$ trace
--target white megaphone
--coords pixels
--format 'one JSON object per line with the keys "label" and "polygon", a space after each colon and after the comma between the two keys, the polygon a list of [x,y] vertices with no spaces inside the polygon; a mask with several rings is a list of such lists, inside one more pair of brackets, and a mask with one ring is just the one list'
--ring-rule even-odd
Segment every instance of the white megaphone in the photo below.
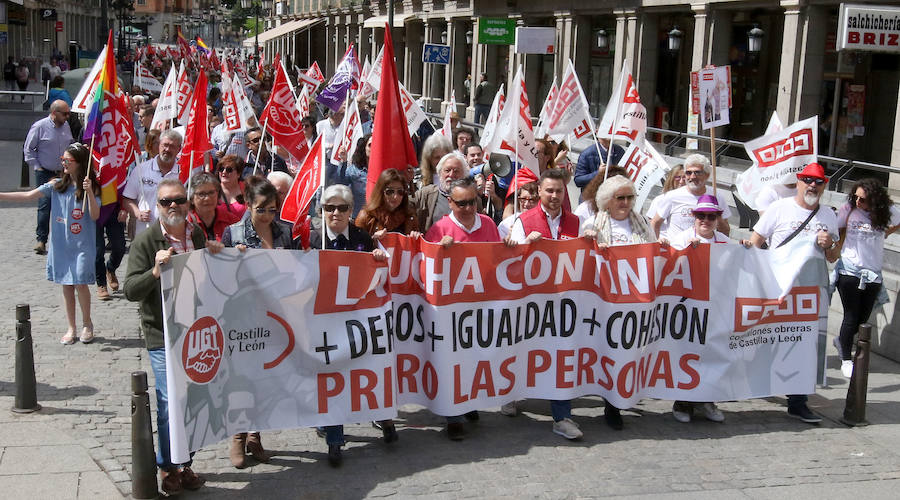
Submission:
{"label": "white megaphone", "polygon": [[500,178],[506,177],[510,172],[512,168],[511,161],[507,155],[500,153],[491,153],[487,161],[482,168],[482,173],[486,178],[492,174]]}

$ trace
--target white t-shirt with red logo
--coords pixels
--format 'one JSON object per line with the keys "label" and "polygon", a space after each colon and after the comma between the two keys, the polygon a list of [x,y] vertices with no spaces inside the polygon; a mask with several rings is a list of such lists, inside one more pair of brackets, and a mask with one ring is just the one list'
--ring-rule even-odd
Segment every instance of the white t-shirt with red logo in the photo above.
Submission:
{"label": "white t-shirt with red logo", "polygon": [[[846,234],[841,253],[841,259],[851,264],[858,269],[867,269],[877,274],[881,273],[883,263],[885,234],[883,230],[876,230],[872,227],[871,218],[869,212],[856,208],[851,211],[852,205],[844,204],[840,209],[838,216],[839,228],[846,228]],[[900,210],[893,204],[890,208],[890,226],[900,225]],[[875,282],[881,282],[880,276]]]}
{"label": "white t-shirt with red logo", "polygon": [[[767,239],[770,248],[776,248],[804,222],[812,211],[804,208],[797,204],[794,197],[779,200],[771,204],[758,221],[752,230]],[[815,237],[819,230],[826,230],[834,240],[838,240],[838,228],[837,217],[830,206],[821,206],[816,214],[795,238],[804,237]]]}
{"label": "white t-shirt with red logo", "polygon": [[[666,234],[673,235],[694,227],[694,216],[692,212],[696,206],[700,197],[691,193],[686,185],[661,195],[662,199],[656,207],[656,215],[669,222]],[[719,208],[723,211],[722,218],[727,219],[732,215],[726,200],[726,191],[717,188],[716,193]],[[704,194],[711,194],[711,189],[708,185]]]}
{"label": "white t-shirt with red logo", "polygon": [[632,244],[632,236],[633,232],[631,222],[627,217],[623,220],[617,220],[611,217],[609,218],[611,234],[610,235],[609,246],[629,245]]}

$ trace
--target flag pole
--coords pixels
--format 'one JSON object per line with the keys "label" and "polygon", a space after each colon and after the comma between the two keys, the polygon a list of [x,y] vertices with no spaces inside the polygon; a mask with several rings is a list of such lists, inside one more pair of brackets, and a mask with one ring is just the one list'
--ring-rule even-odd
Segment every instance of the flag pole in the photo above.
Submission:
{"label": "flag pole", "polygon": [[[262,128],[260,139],[260,144],[257,151],[264,145],[265,132],[267,128],[268,119],[268,115],[267,115]],[[257,155],[253,171],[253,175],[257,175],[256,174],[259,164],[260,159],[258,153]],[[247,161],[249,161],[250,150],[248,151]]]}
{"label": "flag pole", "polygon": [[[89,172],[92,167],[92,163],[94,146],[95,134],[91,137],[91,145],[89,151],[89,159],[87,167],[85,171],[85,175],[89,177]],[[87,201],[87,194],[84,193],[82,203],[82,214],[86,209]],[[97,176],[98,181],[99,183],[99,176]]]}
{"label": "flag pole", "polygon": [[711,156],[712,176],[713,196],[717,196],[717,188],[716,165],[716,158],[715,135],[715,127],[710,127],[710,146]]}
{"label": "flag pole", "polygon": [[[324,144],[319,148],[320,150],[320,177],[319,181],[320,199],[319,205],[322,206],[326,200],[323,200],[327,166],[326,161],[331,161],[326,159]],[[326,249],[327,232],[324,212],[322,212],[320,220],[320,226],[322,246],[322,250]]]}

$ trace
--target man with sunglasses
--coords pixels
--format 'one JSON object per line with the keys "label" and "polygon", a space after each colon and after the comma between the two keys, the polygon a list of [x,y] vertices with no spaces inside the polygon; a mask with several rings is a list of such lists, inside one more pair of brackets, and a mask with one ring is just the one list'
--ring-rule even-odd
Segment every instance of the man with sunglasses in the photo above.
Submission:
{"label": "man with sunglasses", "polygon": [[[768,243],[769,248],[776,248],[798,236],[814,238],[816,246],[822,250],[826,259],[830,262],[836,261],[840,255],[840,248],[838,244],[838,219],[831,207],[821,207],[819,201],[826,188],[827,178],[822,167],[817,163],[809,163],[797,176],[796,196],[779,200],[771,204],[754,227],[750,240],[751,244],[759,248]],[[788,415],[808,423],[818,423],[822,418],[813,413],[807,406],[807,395],[788,395]]]}
{"label": "man with sunglasses", "polygon": [[136,219],[135,230],[135,236],[149,228],[158,215],[157,206],[157,188],[163,179],[179,179],[179,170],[176,161],[182,145],[182,136],[176,131],[170,129],[162,132],[160,139],[159,152],[157,156],[139,164],[133,168],[128,177],[123,192],[123,208]]}
{"label": "man with sunglasses", "polygon": [[[31,127],[27,135],[23,148],[25,162],[34,170],[36,185],[41,186],[60,175],[62,169],[61,158],[66,149],[73,141],[71,130],[67,122],[70,112],[68,104],[62,100],[57,100],[50,104],[50,115],[35,122]],[[50,198],[42,197],[38,202],[37,211],[36,244],[33,250],[38,254],[46,254],[46,245],[49,233],[50,213]]]}
{"label": "man with sunglasses", "polygon": [[274,171],[289,173],[286,163],[279,155],[271,153],[266,145],[260,128],[255,127],[248,130],[245,135],[246,145],[250,152],[249,156],[241,176],[245,178],[251,175],[256,175],[265,176]]}
{"label": "man with sunglasses", "polygon": [[651,220],[651,227],[658,236],[664,220],[668,222],[668,234],[675,235],[694,227],[694,216],[693,211],[702,195],[711,195],[717,199],[722,213],[718,219],[716,229],[727,236],[731,232],[728,222],[731,212],[725,200],[725,192],[714,187],[709,188],[705,185],[711,173],[711,167],[708,159],[700,154],[692,154],[686,160],[684,165],[685,185],[663,194],[657,206],[657,211]]}
{"label": "man with sunglasses", "polygon": [[157,401],[157,429],[158,443],[156,459],[160,474],[162,491],[168,495],[179,494],[183,489],[196,490],[206,481],[191,470],[191,462],[180,464],[172,464],[169,442],[169,422],[165,351],[160,278],[161,269],[168,264],[172,255],[207,248],[213,253],[217,253],[225,246],[214,240],[207,242],[204,231],[196,225],[186,222],[189,209],[186,190],[177,178],[160,179],[154,198],[160,217],[148,229],[135,237],[130,249],[127,274],[122,288],[128,301],[139,302],[141,328],[154,376]]}

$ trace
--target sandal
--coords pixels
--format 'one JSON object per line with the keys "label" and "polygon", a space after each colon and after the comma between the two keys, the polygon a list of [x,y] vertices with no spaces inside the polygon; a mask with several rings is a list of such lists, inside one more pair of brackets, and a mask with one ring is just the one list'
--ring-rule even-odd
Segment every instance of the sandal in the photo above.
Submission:
{"label": "sandal", "polygon": [[[91,343],[94,339],[93,326],[84,326],[80,337],[80,341],[85,344]],[[74,343],[74,338],[73,341]]]}
{"label": "sandal", "polygon": [[71,345],[75,343],[76,339],[76,337],[74,331],[67,331],[67,333],[60,339],[60,343],[64,345]]}

